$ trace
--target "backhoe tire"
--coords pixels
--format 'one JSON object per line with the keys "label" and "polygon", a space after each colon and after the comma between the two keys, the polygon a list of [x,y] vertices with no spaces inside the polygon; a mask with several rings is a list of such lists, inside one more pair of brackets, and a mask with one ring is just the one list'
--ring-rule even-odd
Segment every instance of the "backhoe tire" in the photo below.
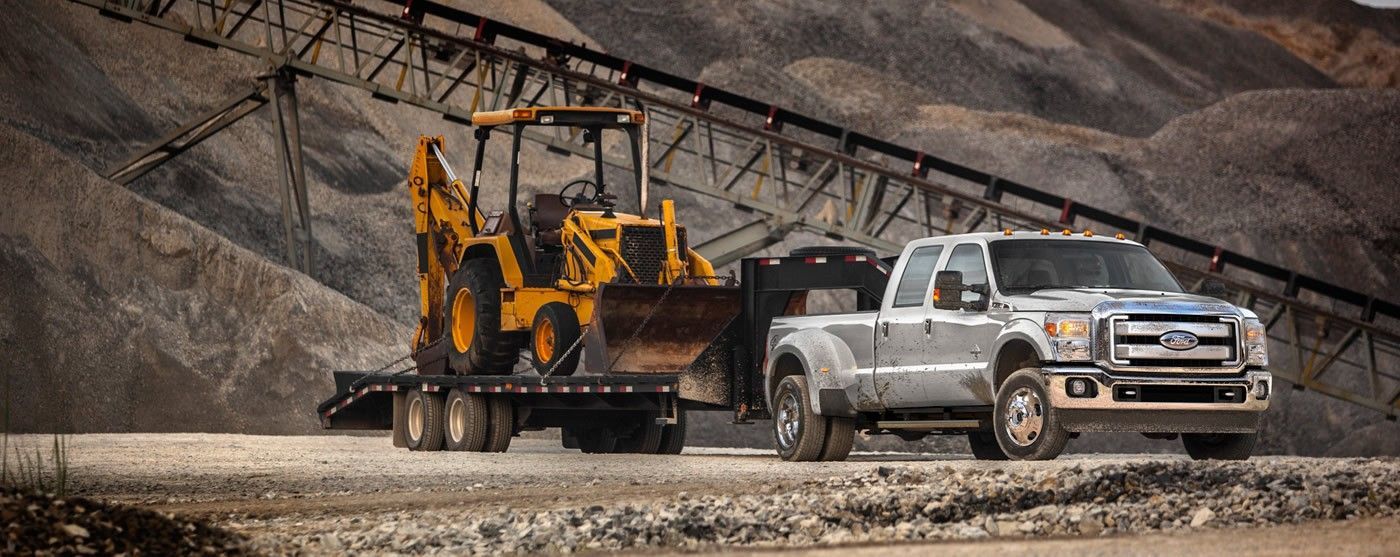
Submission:
{"label": "backhoe tire", "polygon": [[479,452],[485,446],[488,422],[488,405],[484,396],[480,394],[469,393],[457,387],[449,393],[444,414],[444,428],[446,450]]}
{"label": "backhoe tire", "polygon": [[823,418],[827,421],[826,436],[818,461],[844,461],[852,450],[855,432],[854,418],[833,416]]}
{"label": "backhoe tire", "polygon": [[444,312],[445,336],[448,343],[448,362],[451,369],[458,375],[499,375],[511,373],[519,359],[524,337],[518,333],[502,331],[500,318],[501,302],[501,289],[506,285],[495,260],[478,258],[465,260],[449,281]]}
{"label": "backhoe tire", "polygon": [[1247,460],[1252,454],[1258,437],[1257,433],[1189,434],[1182,434],[1183,444],[1187,452],[1193,460]]}
{"label": "backhoe tire", "polygon": [[677,455],[681,453],[684,448],[686,437],[686,410],[677,408],[676,424],[664,425],[661,430],[661,437],[657,450],[657,454],[664,454]]}
{"label": "backhoe tire", "polygon": [[551,302],[539,308],[534,319],[529,346],[532,354],[531,359],[533,365],[540,376],[570,376],[576,371],[583,346],[575,344],[581,336],[581,328],[573,308],[562,302]]}
{"label": "backhoe tire", "polygon": [[439,451],[443,446],[444,441],[443,424],[444,405],[442,396],[437,393],[425,392],[419,389],[413,389],[407,395],[405,410],[405,438],[410,451]]}
{"label": "backhoe tire", "polygon": [[773,416],[775,444],[781,459],[789,461],[806,462],[818,460],[826,439],[827,420],[814,412],[810,405],[809,389],[806,377],[801,375],[790,375],[780,381],[773,398]]}
{"label": "backhoe tire", "polygon": [[486,438],[482,452],[507,452],[514,432],[514,414],[513,407],[509,399],[503,396],[487,396],[487,414],[488,422],[486,430]]}
{"label": "backhoe tire", "polygon": [[978,460],[999,460],[1003,461],[1008,459],[1007,455],[1002,451],[994,432],[980,431],[975,431],[967,434],[969,445],[974,458]]}
{"label": "backhoe tire", "polygon": [[1069,439],[1069,432],[1064,429],[1058,418],[1056,410],[1051,404],[1041,370],[1034,368],[1024,368],[1015,372],[1005,380],[997,391],[993,419],[993,425],[999,446],[1007,457],[1014,460],[1053,460],[1063,451]]}

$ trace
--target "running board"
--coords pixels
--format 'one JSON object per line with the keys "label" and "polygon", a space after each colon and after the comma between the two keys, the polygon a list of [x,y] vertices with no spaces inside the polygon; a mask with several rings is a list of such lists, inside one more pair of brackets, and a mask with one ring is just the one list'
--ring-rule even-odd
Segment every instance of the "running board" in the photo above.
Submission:
{"label": "running board", "polygon": [[880,429],[939,430],[944,429],[980,429],[982,423],[978,420],[914,420],[910,421],[876,421],[876,427]]}

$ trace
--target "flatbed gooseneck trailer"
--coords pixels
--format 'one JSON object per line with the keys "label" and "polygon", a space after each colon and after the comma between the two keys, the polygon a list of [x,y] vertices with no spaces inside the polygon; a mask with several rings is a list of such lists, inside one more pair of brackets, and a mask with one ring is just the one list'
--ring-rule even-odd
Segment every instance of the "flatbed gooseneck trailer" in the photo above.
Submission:
{"label": "flatbed gooseneck trailer", "polygon": [[[409,439],[433,430],[441,432],[446,441],[417,450],[446,449],[474,445],[485,451],[504,451],[521,431],[560,428],[563,446],[594,453],[628,452],[678,454],[685,443],[686,411],[729,411],[737,424],[770,418],[763,378],[765,347],[769,323],[777,316],[805,313],[808,292],[822,290],[853,292],[857,310],[879,307],[891,266],[862,248],[805,248],[785,257],[743,259],[738,280],[741,306],[722,332],[690,365],[676,373],[656,374],[617,372],[596,375],[542,376],[534,371],[505,375],[465,375],[425,374],[412,368],[396,373],[335,372],[336,394],[317,408],[325,429],[393,430],[395,446],[410,446]],[[452,404],[465,404],[465,394],[483,396],[487,402],[486,412],[451,412]],[[421,411],[409,411],[413,404],[426,405]],[[452,442],[479,436],[475,443]]]}

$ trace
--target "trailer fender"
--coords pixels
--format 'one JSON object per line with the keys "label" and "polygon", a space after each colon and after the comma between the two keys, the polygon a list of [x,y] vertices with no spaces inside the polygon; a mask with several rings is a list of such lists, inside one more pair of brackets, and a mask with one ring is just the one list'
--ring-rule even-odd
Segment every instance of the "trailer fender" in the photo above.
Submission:
{"label": "trailer fender", "polygon": [[810,386],[809,403],[818,415],[855,417],[856,413],[850,395],[858,391],[857,364],[851,350],[839,337],[819,329],[807,329],[793,332],[780,338],[770,353],[764,372],[765,389],[771,409],[774,390],[783,377],[799,372],[792,367],[794,360],[800,367],[800,372],[806,376]]}

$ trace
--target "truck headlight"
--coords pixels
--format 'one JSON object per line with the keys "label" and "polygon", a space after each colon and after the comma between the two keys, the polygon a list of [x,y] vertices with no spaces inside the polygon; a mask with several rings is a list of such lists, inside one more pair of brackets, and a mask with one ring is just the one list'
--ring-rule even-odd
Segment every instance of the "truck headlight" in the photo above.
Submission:
{"label": "truck headlight", "polygon": [[1090,342],[1091,320],[1087,314],[1077,313],[1051,313],[1046,315],[1044,328],[1055,349],[1056,357],[1059,361],[1088,361],[1092,359]]}
{"label": "truck headlight", "polygon": [[1250,318],[1245,320],[1244,343],[1246,354],[1246,364],[1253,366],[1268,366],[1267,343],[1267,337],[1265,327],[1259,319]]}

